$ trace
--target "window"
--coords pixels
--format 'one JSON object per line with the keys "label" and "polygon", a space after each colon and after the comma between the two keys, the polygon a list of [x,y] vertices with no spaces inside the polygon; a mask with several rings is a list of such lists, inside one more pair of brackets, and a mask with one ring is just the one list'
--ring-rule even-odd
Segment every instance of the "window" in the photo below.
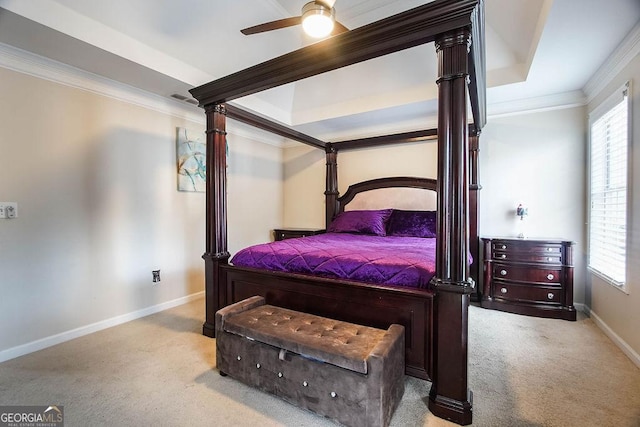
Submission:
{"label": "window", "polygon": [[630,83],[628,82],[590,115],[590,163],[589,176],[590,180],[589,237],[588,263],[590,270],[618,288],[625,290],[626,268],[628,177],[628,150],[630,130]]}

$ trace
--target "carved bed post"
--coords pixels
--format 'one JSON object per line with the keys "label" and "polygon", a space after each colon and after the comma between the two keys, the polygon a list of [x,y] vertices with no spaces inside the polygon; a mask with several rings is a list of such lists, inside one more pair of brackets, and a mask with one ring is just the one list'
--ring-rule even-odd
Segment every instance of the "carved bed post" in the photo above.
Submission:
{"label": "carved bed post", "polygon": [[337,178],[337,150],[329,143],[326,147],[326,189],[325,193],[326,215],[325,227],[327,228],[337,213],[337,207],[338,205],[337,200],[339,196]]}
{"label": "carved bed post", "polygon": [[478,285],[479,284],[480,248],[478,210],[480,191],[482,187],[479,183],[479,174],[478,170],[479,156],[479,132],[473,131],[469,138],[469,167],[470,175],[469,198],[469,249],[474,259],[471,268],[470,274],[476,284],[476,291],[471,296],[472,301],[481,301],[481,291]]}
{"label": "carved bed post", "polygon": [[206,319],[203,328],[203,334],[209,337],[215,337],[215,314],[218,309],[226,305],[226,290],[220,266],[227,263],[230,255],[227,249],[227,205],[226,182],[226,109],[224,104],[212,104],[205,107],[207,121],[206,138],[207,145],[206,160],[207,164],[206,185],[206,251],[202,257],[205,261]]}
{"label": "carved bed post", "polygon": [[463,28],[437,36],[435,43],[438,58],[439,77],[438,82],[438,187],[436,271],[432,284],[436,292],[434,302],[433,379],[429,399],[429,410],[436,415],[462,425],[472,424],[472,395],[468,388],[467,373],[468,308],[474,281],[469,279],[468,248],[468,206],[469,184],[468,131],[466,100],[466,88],[468,72],[468,50],[471,42],[469,29]]}

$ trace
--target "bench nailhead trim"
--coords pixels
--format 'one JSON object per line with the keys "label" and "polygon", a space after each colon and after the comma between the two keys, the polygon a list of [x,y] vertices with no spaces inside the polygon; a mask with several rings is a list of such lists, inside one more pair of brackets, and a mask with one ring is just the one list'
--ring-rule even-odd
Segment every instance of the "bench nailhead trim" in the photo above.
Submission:
{"label": "bench nailhead trim", "polygon": [[239,361],[241,360],[241,356],[238,355],[237,358],[238,362]]}
{"label": "bench nailhead trim", "polygon": [[260,369],[261,367],[260,363],[257,363],[256,366],[257,369]]}
{"label": "bench nailhead trim", "polygon": [[278,377],[280,378],[284,377],[283,376],[282,372],[278,372]]}
{"label": "bench nailhead trim", "polygon": [[304,387],[307,387],[308,385],[307,381],[305,381],[302,383]]}
{"label": "bench nailhead trim", "polygon": [[333,392],[333,390],[330,394],[332,398],[335,398],[337,396],[336,392]]}
{"label": "bench nailhead trim", "polygon": [[[230,322],[240,335],[249,339],[254,326],[259,333],[278,334],[281,330],[283,342],[273,344],[279,346],[284,342],[288,345],[292,342],[315,349],[327,346],[338,351],[336,361],[351,366],[354,362],[356,370],[364,369],[360,363],[365,363],[358,358],[365,357],[365,349],[382,331],[370,331],[371,328],[306,314],[294,314],[289,310],[267,306],[254,309],[245,315],[241,315],[237,323]],[[285,360],[286,350],[280,350],[279,359]],[[332,357],[332,354],[325,357]]]}

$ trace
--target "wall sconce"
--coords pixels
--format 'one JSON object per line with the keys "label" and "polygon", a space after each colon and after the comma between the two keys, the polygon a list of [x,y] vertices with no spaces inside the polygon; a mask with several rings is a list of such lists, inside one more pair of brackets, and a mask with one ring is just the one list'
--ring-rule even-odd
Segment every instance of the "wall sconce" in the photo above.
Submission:
{"label": "wall sconce", "polygon": [[518,228],[519,228],[518,238],[525,238],[524,225],[524,217],[528,215],[528,208],[521,203],[517,206],[516,210],[516,214],[520,219]]}

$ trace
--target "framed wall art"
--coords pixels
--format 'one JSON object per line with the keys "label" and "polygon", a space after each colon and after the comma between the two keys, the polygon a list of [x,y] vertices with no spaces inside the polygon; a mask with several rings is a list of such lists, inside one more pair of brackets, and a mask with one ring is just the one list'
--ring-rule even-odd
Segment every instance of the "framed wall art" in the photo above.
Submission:
{"label": "framed wall art", "polygon": [[206,142],[204,132],[185,128],[177,127],[177,147],[176,151],[177,157],[178,187],[178,191],[197,192],[205,192],[206,170]]}

